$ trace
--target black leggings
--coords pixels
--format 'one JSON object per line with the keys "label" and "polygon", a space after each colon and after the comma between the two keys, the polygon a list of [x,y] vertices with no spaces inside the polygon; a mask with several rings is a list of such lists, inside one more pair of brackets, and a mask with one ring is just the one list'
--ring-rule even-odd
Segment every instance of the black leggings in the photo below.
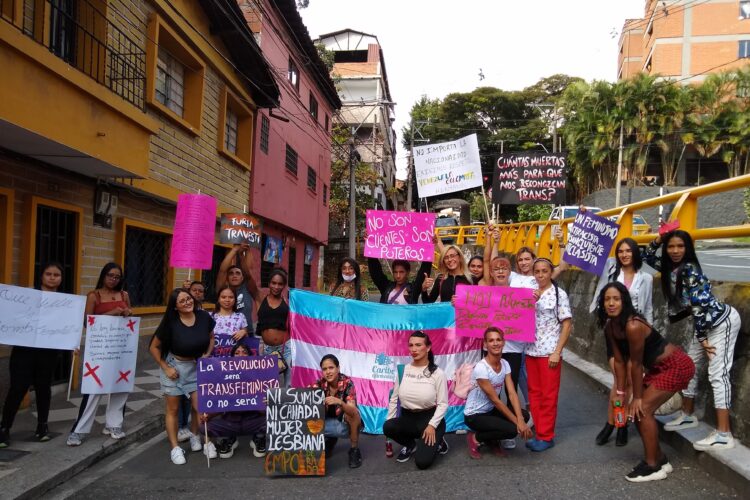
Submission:
{"label": "black leggings", "polygon": [[43,424],[47,423],[49,413],[51,394],[51,383],[59,352],[58,350],[18,346],[14,346],[12,350],[9,363],[10,379],[10,387],[3,407],[1,427],[7,429],[11,428],[18,410],[28,389],[33,385],[35,390],[38,419],[38,423]]}
{"label": "black leggings", "polygon": [[[518,433],[516,424],[510,422],[498,409],[493,408],[490,412],[464,416],[464,420],[468,427],[475,432],[476,439],[480,442],[487,442],[515,438]],[[529,413],[522,409],[522,415],[526,423],[529,419]]]}
{"label": "black leggings", "polygon": [[[506,360],[509,364],[511,369],[511,376],[513,384],[517,394],[518,394],[520,374],[522,365],[523,353],[504,353],[502,355],[502,359]],[[511,405],[507,384],[505,388],[508,406],[510,407]]]}
{"label": "black leggings", "polygon": [[415,462],[418,469],[427,469],[434,461],[438,451],[438,447],[442,441],[445,431],[445,421],[442,419],[435,432],[435,443],[431,446],[426,445],[421,436],[434,414],[434,410],[417,412],[402,408],[400,417],[393,418],[385,422],[383,429],[385,436],[404,446],[412,447],[416,443]]}

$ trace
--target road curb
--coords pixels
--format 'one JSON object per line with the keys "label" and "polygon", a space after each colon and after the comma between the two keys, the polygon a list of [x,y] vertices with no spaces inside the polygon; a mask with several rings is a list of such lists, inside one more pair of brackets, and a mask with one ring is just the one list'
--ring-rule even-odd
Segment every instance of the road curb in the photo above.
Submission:
{"label": "road curb", "polygon": [[72,478],[98,462],[130,445],[152,437],[162,431],[164,427],[164,414],[150,415],[141,422],[130,428],[125,438],[118,440],[107,440],[105,444],[90,454],[74,462],[68,467],[45,479],[29,488],[23,493],[13,498],[23,500],[41,497],[45,493]]}
{"label": "road curb", "polygon": [[[702,421],[698,428],[683,431],[669,432],[663,430],[663,424],[671,418],[670,416],[656,416],[660,431],[659,438],[674,448],[682,455],[693,459],[707,472],[726,485],[739,491],[746,491],[750,485],[750,450],[743,445],[739,444],[733,449],[720,452],[698,452],[693,447],[693,442],[707,435],[713,429]],[[604,392],[608,394],[612,384],[612,376],[610,372],[586,360],[566,348],[563,355],[565,364],[575,369],[595,382]]]}

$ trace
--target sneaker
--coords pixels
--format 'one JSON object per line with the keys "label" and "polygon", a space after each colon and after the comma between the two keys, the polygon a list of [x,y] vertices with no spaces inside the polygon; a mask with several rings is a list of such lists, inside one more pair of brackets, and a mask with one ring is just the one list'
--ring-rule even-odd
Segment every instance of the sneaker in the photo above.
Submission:
{"label": "sneaker", "polygon": [[416,451],[416,445],[410,446],[403,446],[396,458],[396,462],[402,463],[407,462],[410,458]]}
{"label": "sneaker", "polygon": [[547,450],[555,446],[554,440],[550,439],[552,440],[545,441],[547,440],[534,440],[534,442],[526,445],[531,451],[536,452],[542,452]]}
{"label": "sneaker", "polygon": [[669,422],[665,423],[664,428],[665,431],[673,431],[685,429],[694,428],[698,426],[698,420],[695,416],[686,414],[682,411],[680,411],[677,417]]}
{"label": "sneaker", "polygon": [[349,468],[359,468],[362,464],[362,455],[360,449],[357,447],[352,447],[349,451]]}
{"label": "sneaker", "polygon": [[[51,438],[49,435],[48,425],[45,423],[41,424],[38,424],[35,434],[35,438],[40,442],[48,442]],[[0,448],[2,445],[0,442]]]}
{"label": "sneaker", "polygon": [[476,439],[474,432],[467,433],[467,445],[468,451],[470,458],[475,459],[481,459],[482,457],[479,448],[480,444]]}
{"label": "sneaker", "polygon": [[665,454],[661,459],[658,464],[662,470],[669,474],[673,472],[673,468]]}
{"label": "sneaker", "polygon": [[71,432],[68,437],[66,442],[67,446],[80,446],[82,443],[82,435],[78,433],[72,432]]}
{"label": "sneaker", "polygon": [[126,433],[123,431],[121,427],[114,427],[109,429],[110,431],[109,436],[113,439],[118,440],[122,439],[126,437]]}
{"label": "sneaker", "polygon": [[224,440],[217,446],[218,450],[219,458],[227,459],[232,457],[235,449],[237,448],[239,444],[235,437],[229,440]]}
{"label": "sneaker", "polygon": [[525,446],[530,449],[534,446],[536,446],[536,443],[539,441],[535,438],[530,438],[526,441]]}
{"label": "sneaker", "polygon": [[722,433],[717,431],[713,431],[705,438],[693,443],[693,447],[698,451],[721,450],[734,448],[735,442],[731,433]]}
{"label": "sneaker", "polygon": [[209,441],[204,445],[203,450],[204,455],[205,455],[210,459],[216,459],[218,455],[214,443]]}
{"label": "sneaker", "polygon": [[656,480],[664,480],[667,476],[667,472],[661,467],[651,467],[644,461],[642,461],[629,473],[624,477],[631,482],[644,482]]}
{"label": "sneaker", "polygon": [[516,447],[516,443],[515,439],[505,439],[501,440],[501,447],[505,449],[515,449]]}
{"label": "sneaker", "polygon": [[186,459],[185,458],[183,449],[178,446],[172,449],[170,453],[170,457],[173,464],[178,465],[182,465],[186,463]]}
{"label": "sneaker", "polygon": [[449,450],[449,446],[444,437],[438,447],[438,453],[441,455],[445,455],[447,454]]}
{"label": "sneaker", "polygon": [[178,430],[177,436],[178,442],[185,442],[189,440],[192,435],[191,431],[186,427],[183,427]]}
{"label": "sneaker", "polygon": [[198,452],[202,450],[202,445],[200,437],[192,434],[189,440],[190,442],[190,447],[193,452]]}
{"label": "sneaker", "polygon": [[5,428],[0,428],[0,449],[8,447],[10,443],[9,434],[9,429]]}
{"label": "sneaker", "polygon": [[385,449],[385,456],[389,458],[393,457],[393,455],[394,455],[392,442],[390,440],[386,440]]}
{"label": "sneaker", "polygon": [[597,445],[601,446],[607,443],[611,435],[615,428],[613,424],[609,424],[608,421],[596,437],[595,441]]}
{"label": "sneaker", "polygon": [[258,458],[264,457],[267,451],[266,448],[266,435],[257,435],[253,437],[250,443],[253,455]]}

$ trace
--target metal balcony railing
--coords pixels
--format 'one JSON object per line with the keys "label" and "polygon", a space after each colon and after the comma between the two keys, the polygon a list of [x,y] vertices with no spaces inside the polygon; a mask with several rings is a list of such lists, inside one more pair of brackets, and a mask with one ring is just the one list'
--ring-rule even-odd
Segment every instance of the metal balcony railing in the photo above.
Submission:
{"label": "metal balcony railing", "polygon": [[145,110],[146,58],[145,51],[120,29],[109,21],[106,15],[107,1],[102,1],[100,7],[88,0],[0,0],[0,18],[47,48],[58,57],[112,91],[141,110]]}

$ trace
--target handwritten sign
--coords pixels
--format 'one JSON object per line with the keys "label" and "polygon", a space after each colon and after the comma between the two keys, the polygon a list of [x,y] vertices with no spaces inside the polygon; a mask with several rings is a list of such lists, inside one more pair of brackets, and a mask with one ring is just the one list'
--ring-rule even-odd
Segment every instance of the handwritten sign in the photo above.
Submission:
{"label": "handwritten sign", "polygon": [[221,224],[220,239],[221,243],[230,244],[241,244],[245,243],[254,248],[260,248],[261,244],[261,222],[257,217],[246,214],[239,214],[231,213],[231,214],[221,214]]}
{"label": "handwritten sign", "polygon": [[67,350],[77,349],[80,345],[86,297],[82,296],[46,291],[0,284],[0,344]]}
{"label": "handwritten sign", "polygon": [[293,475],[298,476],[325,475],[325,450],[324,429],[325,425],[324,392],[319,389],[287,389],[277,388],[268,390],[267,425],[267,435],[268,443],[264,466],[266,475]]}
{"label": "handwritten sign", "polygon": [[102,394],[132,392],[135,378],[139,332],[140,318],[103,315],[89,315],[86,319],[86,337],[83,361],[81,392],[85,394]]}
{"label": "handwritten sign", "polygon": [[210,196],[199,194],[180,194],[178,199],[170,257],[170,267],[182,268],[211,269],[214,240],[217,200]]}
{"label": "handwritten sign", "polygon": [[582,213],[578,212],[568,235],[568,240],[563,257],[565,261],[597,276],[601,275],[603,269],[619,230],[619,225],[601,216],[587,212]]}
{"label": "handwritten sign", "polygon": [[414,147],[414,163],[419,197],[422,198],[474,188],[482,185],[481,163],[476,133],[454,141]]}
{"label": "handwritten sign", "polygon": [[469,337],[483,338],[484,332],[489,326],[494,326],[499,328],[504,332],[506,340],[522,342],[535,342],[535,301],[532,289],[495,286],[473,286],[459,285],[456,290],[455,312],[456,316],[456,334]]}
{"label": "handwritten sign", "polygon": [[[215,338],[214,348],[211,353],[211,357],[226,357],[231,356],[232,349],[238,343],[234,341],[233,333],[218,333],[214,330],[214,340]],[[238,342],[246,346],[251,356],[258,355],[259,350],[260,337],[245,337]]]}
{"label": "handwritten sign", "polygon": [[399,259],[411,261],[432,261],[434,253],[433,239],[435,219],[435,213],[419,213],[367,210],[366,218],[367,236],[365,241],[364,256],[369,257],[389,259]]}
{"label": "handwritten sign", "polygon": [[563,154],[555,154],[524,152],[500,155],[496,162],[493,177],[492,199],[493,203],[504,204],[564,204],[566,199],[567,155]]}
{"label": "handwritten sign", "polygon": [[278,376],[278,356],[244,356],[242,357],[208,358],[198,358],[197,384],[198,400],[198,412],[212,413],[234,411],[261,411],[266,409],[265,399],[267,390],[279,387]]}

